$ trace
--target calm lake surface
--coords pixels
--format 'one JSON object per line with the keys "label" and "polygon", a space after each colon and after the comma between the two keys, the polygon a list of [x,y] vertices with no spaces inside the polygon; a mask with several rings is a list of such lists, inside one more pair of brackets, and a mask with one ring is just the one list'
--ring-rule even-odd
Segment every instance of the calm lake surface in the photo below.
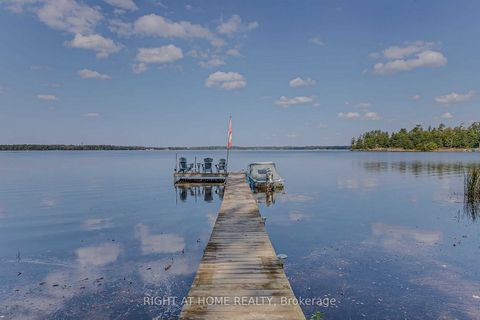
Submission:
{"label": "calm lake surface", "polygon": [[[233,151],[231,155],[230,170],[241,170],[251,161],[274,160],[280,173],[286,180],[285,192],[275,194],[274,203],[268,203],[262,194],[257,195],[262,215],[266,217],[267,230],[277,253],[286,253],[285,270],[297,297],[335,297],[336,305],[327,307],[302,307],[307,317],[316,310],[323,312],[326,319],[480,319],[480,221],[463,209],[463,174],[465,166],[480,163],[479,153],[402,153]],[[221,203],[222,188],[174,189],[172,175],[175,159],[175,152],[139,152],[135,151],[89,152],[0,152],[0,319],[176,319],[181,305],[159,306],[144,305],[144,296],[185,296],[193,279]],[[217,159],[224,156],[224,152],[178,152],[192,161],[208,155]]]}

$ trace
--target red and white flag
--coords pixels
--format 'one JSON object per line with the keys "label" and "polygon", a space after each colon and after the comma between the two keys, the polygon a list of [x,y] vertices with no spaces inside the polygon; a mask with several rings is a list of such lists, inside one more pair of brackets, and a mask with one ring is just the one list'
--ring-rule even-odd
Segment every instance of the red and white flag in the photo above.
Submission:
{"label": "red and white flag", "polygon": [[227,149],[229,149],[233,146],[232,141],[232,119],[230,116],[228,131],[228,136]]}

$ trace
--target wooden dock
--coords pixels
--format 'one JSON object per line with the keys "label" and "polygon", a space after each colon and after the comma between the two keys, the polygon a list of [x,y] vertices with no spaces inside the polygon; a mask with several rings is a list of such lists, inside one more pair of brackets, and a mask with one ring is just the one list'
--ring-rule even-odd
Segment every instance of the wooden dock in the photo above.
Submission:
{"label": "wooden dock", "polygon": [[232,319],[283,319],[288,320],[305,319],[301,308],[293,302],[295,297],[284,271],[282,262],[278,259],[268,236],[256,202],[247,184],[243,173],[229,173],[226,183],[224,198],[209,241],[193,283],[191,287],[180,315],[180,319],[186,320],[209,319],[213,320]]}
{"label": "wooden dock", "polygon": [[224,183],[227,177],[227,173],[220,173],[214,172],[210,173],[192,172],[184,172],[186,173],[175,172],[173,175],[174,183],[175,185],[179,184],[196,183],[204,184],[202,183]]}

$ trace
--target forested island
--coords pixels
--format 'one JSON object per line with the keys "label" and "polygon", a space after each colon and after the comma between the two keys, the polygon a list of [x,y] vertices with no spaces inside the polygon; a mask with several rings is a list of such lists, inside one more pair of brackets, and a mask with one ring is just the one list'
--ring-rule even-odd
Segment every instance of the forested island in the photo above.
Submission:
{"label": "forested island", "polygon": [[[77,145],[69,144],[71,145],[61,144],[9,144],[7,145],[0,145],[0,151],[84,151],[107,150],[147,150],[151,151],[158,150],[225,150],[226,146],[210,146],[188,147],[157,147],[135,146],[100,145]],[[350,146],[264,146],[250,147],[234,146],[232,150],[349,150]]]}
{"label": "forested island", "polygon": [[480,138],[480,122],[476,122],[467,127],[462,125],[455,127],[447,127],[443,124],[433,128],[429,126],[426,130],[419,124],[409,131],[404,128],[392,133],[376,130],[364,133],[360,137],[352,139],[351,144],[352,150],[373,150],[396,151],[425,151],[460,150],[471,151],[479,148]]}

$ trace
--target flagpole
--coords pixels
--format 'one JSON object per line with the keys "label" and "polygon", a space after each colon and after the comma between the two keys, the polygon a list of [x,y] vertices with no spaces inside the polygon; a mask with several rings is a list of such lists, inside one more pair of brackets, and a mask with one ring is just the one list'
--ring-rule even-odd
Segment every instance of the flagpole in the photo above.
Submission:
{"label": "flagpole", "polygon": [[229,149],[227,145],[227,149],[226,162],[226,170],[225,170],[228,174],[228,168],[229,154]]}
{"label": "flagpole", "polygon": [[226,166],[225,170],[228,174],[228,168],[229,156],[230,144],[229,146],[230,140],[230,130],[231,118],[232,118],[230,114],[229,120],[227,132],[228,132],[227,137],[227,149],[226,162]]}

